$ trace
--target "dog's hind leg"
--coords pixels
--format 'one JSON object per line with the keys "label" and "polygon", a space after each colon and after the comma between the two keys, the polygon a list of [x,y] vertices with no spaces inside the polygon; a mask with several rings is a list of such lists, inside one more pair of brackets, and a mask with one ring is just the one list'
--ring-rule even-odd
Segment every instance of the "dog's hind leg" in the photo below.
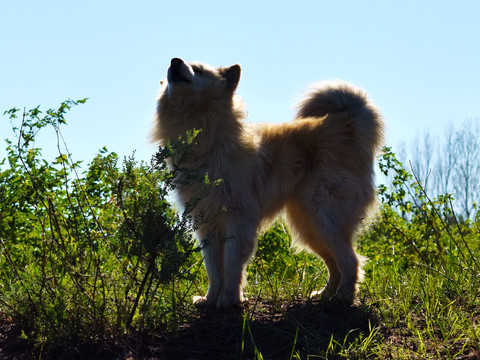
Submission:
{"label": "dog's hind leg", "polygon": [[287,205],[287,210],[289,217],[296,226],[300,226],[301,241],[324,260],[329,270],[329,279],[327,285],[321,293],[322,298],[340,302],[344,304],[350,305],[353,301],[360,272],[359,269],[360,261],[352,246],[355,224],[350,224],[344,213],[340,211],[336,212],[335,204],[331,204],[321,207],[312,205],[309,210],[306,210],[308,202],[301,204],[296,203]]}
{"label": "dog's hind leg", "polygon": [[224,254],[225,270],[224,279],[222,289],[216,304],[220,308],[228,307],[239,303],[244,300],[243,295],[242,284],[244,276],[245,267],[255,248],[256,240],[256,235],[257,225],[254,219],[250,218],[243,218],[240,216],[232,218],[235,222],[227,227],[227,237],[225,241],[225,250]]}
{"label": "dog's hind leg", "polygon": [[328,249],[328,251],[333,257],[341,276],[340,283],[336,292],[330,299],[348,305],[352,304],[356,290],[360,272],[360,262],[352,244],[354,227],[346,224],[341,214],[334,214],[325,212],[318,219],[317,225],[320,233],[325,245]]}
{"label": "dog's hind leg", "polygon": [[341,274],[334,257],[331,253],[326,242],[318,231],[316,226],[310,214],[306,213],[296,202],[290,202],[286,207],[286,211],[290,222],[299,239],[299,243],[306,245],[318,256],[324,261],[329,273],[327,284],[321,291],[314,291],[311,296],[327,300],[336,293],[341,281]]}

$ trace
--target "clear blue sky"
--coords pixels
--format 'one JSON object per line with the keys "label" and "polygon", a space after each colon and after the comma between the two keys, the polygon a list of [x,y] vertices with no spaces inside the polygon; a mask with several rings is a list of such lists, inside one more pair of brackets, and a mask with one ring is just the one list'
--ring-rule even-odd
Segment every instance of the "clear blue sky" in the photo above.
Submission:
{"label": "clear blue sky", "polygon": [[[292,119],[295,100],[307,85],[318,80],[337,78],[352,82],[366,89],[382,110],[388,127],[388,143],[394,146],[426,130],[441,134],[448,123],[480,116],[480,1],[253,1],[90,1],[2,1],[0,8],[0,109],[31,107],[41,104],[43,108],[56,107],[64,99],[91,98],[87,103],[74,109],[67,118],[69,125],[62,130],[74,159],[89,162],[103,145],[124,157],[136,150],[138,158],[148,160],[155,149],[147,140],[160,79],[164,77],[171,57],[203,61],[215,66],[241,63],[243,70],[241,84],[238,90],[246,102],[251,122],[283,122]],[[10,135],[10,123],[3,117],[0,123],[0,140]],[[38,146],[55,149],[50,140],[45,139]]]}

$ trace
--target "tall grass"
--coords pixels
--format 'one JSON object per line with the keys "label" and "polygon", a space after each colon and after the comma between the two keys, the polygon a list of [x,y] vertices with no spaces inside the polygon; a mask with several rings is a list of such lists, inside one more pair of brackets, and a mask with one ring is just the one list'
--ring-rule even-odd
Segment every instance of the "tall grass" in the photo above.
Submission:
{"label": "tall grass", "polygon": [[459,222],[453,210],[453,199],[448,195],[430,199],[413,173],[406,170],[389,149],[385,149],[380,165],[386,175],[394,175],[391,188],[381,187],[380,194],[382,201],[380,217],[371,230],[359,240],[360,250],[371,259],[367,266],[367,282],[361,289],[372,305],[377,307],[389,337],[384,348],[395,358],[443,358],[454,359],[480,355],[479,350],[480,290],[479,283],[480,266],[477,258],[480,250],[478,212],[476,220]]}

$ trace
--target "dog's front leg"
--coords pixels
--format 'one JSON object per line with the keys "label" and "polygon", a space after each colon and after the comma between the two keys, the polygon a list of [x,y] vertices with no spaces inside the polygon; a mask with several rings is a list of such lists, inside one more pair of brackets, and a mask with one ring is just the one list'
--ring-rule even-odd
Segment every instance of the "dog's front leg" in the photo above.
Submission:
{"label": "dog's front leg", "polygon": [[194,297],[194,303],[200,305],[204,303],[208,306],[213,307],[215,306],[219,297],[222,287],[225,269],[224,268],[224,242],[211,232],[205,231],[200,231],[198,235],[201,239],[202,251],[203,259],[209,283],[208,291],[205,297],[198,296]]}
{"label": "dog's front leg", "polygon": [[225,241],[224,256],[225,271],[222,289],[216,304],[217,308],[223,308],[238,304],[244,300],[243,297],[242,285],[244,276],[245,267],[255,248],[256,234],[256,223],[249,218],[244,221],[239,221],[229,227],[228,236]]}

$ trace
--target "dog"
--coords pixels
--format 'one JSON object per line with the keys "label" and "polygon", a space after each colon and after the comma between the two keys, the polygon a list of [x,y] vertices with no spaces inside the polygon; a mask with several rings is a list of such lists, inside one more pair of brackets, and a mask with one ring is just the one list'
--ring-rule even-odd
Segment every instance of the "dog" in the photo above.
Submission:
{"label": "dog", "polygon": [[300,244],[308,248],[324,260],[330,276],[323,291],[315,294],[324,299],[348,305],[352,304],[361,274],[361,261],[353,247],[353,239],[361,221],[375,204],[374,167],[375,157],[384,140],[384,125],[381,113],[363,90],[341,81],[320,82],[312,86],[300,102],[295,120],[281,124],[246,124],[246,111],[242,101],[235,93],[241,74],[241,65],[215,68],[206,64],[173,58],[167,72],[167,79],[162,81],[154,120],[153,139],[163,145],[181,137],[188,131],[200,130],[193,141],[191,155],[183,162],[183,167],[218,181],[218,185],[213,187],[205,196],[203,181],[178,181],[177,190],[180,202],[184,204],[195,198],[199,199],[192,213],[207,215],[208,221],[200,225],[196,234],[201,245],[209,286],[205,297],[196,297],[195,301],[210,307],[224,308],[239,304],[244,300],[242,286],[246,265],[256,249],[257,231],[280,213],[284,213]]}

